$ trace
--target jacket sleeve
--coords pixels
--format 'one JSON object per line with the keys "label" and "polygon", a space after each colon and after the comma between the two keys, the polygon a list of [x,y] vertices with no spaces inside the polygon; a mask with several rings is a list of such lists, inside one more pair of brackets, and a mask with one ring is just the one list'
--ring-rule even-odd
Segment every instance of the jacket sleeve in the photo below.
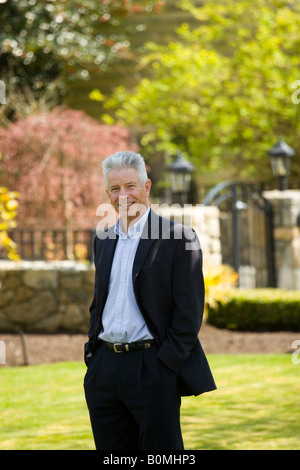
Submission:
{"label": "jacket sleeve", "polygon": [[[98,273],[96,268],[95,273],[94,294],[93,299],[91,304],[89,308],[90,316],[90,322],[88,334],[88,340],[85,344],[84,348],[84,352],[85,362],[86,360],[86,356],[90,353],[92,353],[92,349],[96,327],[96,295],[97,277]],[[96,238],[95,236],[94,245],[94,260],[96,260]]]}
{"label": "jacket sleeve", "polygon": [[203,317],[204,301],[205,294],[202,267],[202,253],[197,235],[193,229],[184,227],[181,239],[178,242],[173,264],[172,273],[172,293],[174,301],[174,307],[171,325],[168,329],[166,338],[163,342],[158,352],[157,357],[172,370],[177,373],[182,365],[189,355],[191,351],[196,344]]}

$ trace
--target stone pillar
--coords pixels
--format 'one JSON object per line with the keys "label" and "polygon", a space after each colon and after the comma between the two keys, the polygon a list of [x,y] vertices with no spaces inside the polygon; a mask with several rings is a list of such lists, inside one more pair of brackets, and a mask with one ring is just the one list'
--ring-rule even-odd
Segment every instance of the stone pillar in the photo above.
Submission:
{"label": "stone pillar", "polygon": [[263,196],[269,200],[273,208],[274,236],[275,264],[276,268],[277,288],[300,290],[300,230],[299,226],[300,206],[300,190],[289,190],[283,191],[276,190],[264,192]]}
{"label": "stone pillar", "polygon": [[159,214],[164,217],[173,219],[175,221],[191,227],[195,230],[199,238],[202,250],[203,251],[204,263],[210,266],[218,266],[222,264],[221,246],[220,237],[219,209],[214,206],[205,206],[202,204],[197,204],[195,207],[190,204],[186,204],[182,207],[176,204],[169,206],[165,204],[162,204],[152,208]]}

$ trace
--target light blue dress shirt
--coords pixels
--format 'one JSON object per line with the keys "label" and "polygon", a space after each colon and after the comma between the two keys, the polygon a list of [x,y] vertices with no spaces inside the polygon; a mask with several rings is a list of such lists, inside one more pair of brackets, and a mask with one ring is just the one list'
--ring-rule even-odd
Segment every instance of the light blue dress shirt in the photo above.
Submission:
{"label": "light blue dress shirt", "polygon": [[128,233],[124,233],[122,226],[122,219],[119,218],[115,227],[115,231],[119,238],[118,239],[111,270],[108,294],[103,313],[102,320],[103,329],[98,337],[104,341],[115,343],[127,343],[149,339],[153,338],[137,305],[133,289],[132,276],[132,270],[136,251],[150,210],[149,206],[144,215],[132,226],[128,228]]}

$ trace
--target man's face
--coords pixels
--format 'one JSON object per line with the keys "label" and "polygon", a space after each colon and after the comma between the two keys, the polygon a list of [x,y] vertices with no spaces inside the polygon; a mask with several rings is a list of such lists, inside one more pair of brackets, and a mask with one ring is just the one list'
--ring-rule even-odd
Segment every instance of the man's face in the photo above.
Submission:
{"label": "man's face", "polygon": [[151,181],[148,179],[143,187],[140,181],[136,168],[123,168],[110,171],[107,177],[108,186],[106,192],[112,205],[122,218],[127,218],[129,223],[143,214],[147,208],[149,195],[151,186]]}

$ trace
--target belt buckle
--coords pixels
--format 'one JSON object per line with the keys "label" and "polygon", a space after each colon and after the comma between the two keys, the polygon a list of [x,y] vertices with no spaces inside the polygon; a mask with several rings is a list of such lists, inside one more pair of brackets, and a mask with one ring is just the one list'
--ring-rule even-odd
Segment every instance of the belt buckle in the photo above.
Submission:
{"label": "belt buckle", "polygon": [[117,348],[120,346],[124,346],[123,345],[122,343],[115,343],[114,342],[113,347],[114,352],[119,353],[123,353],[124,351],[124,349],[121,350]]}

